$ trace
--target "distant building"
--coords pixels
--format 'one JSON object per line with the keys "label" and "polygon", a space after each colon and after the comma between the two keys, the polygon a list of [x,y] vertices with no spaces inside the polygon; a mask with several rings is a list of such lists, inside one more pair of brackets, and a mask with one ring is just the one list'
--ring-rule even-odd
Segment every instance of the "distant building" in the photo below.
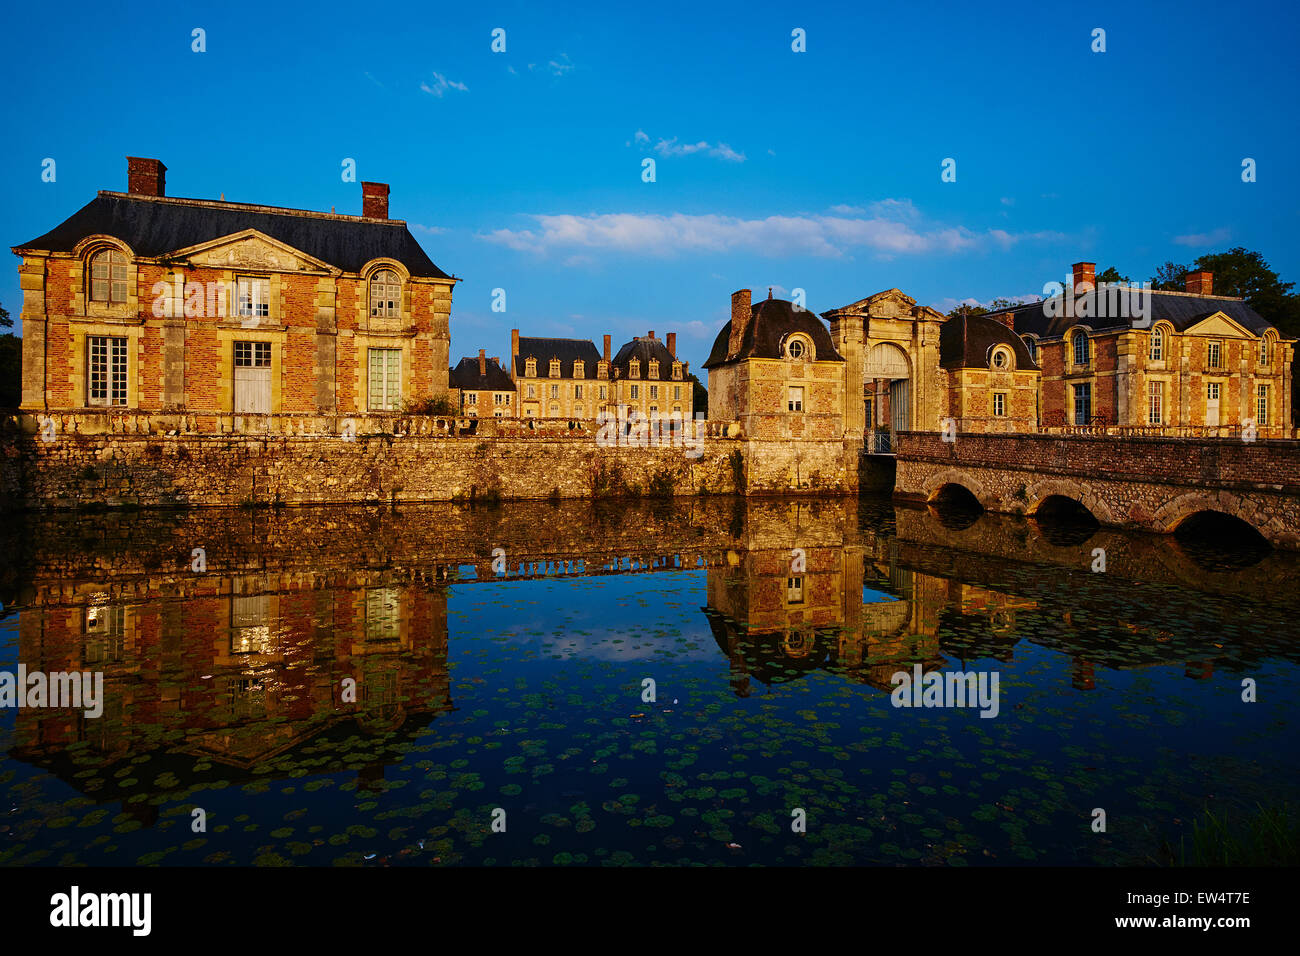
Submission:
{"label": "distant building", "polygon": [[519,418],[566,418],[575,420],[594,419],[600,408],[609,403],[611,391],[608,335],[603,358],[589,339],[521,337],[517,328],[511,332],[511,369],[516,385]]}
{"label": "distant building", "polygon": [[1044,425],[1115,425],[1169,433],[1190,430],[1211,434],[1235,434],[1246,422],[1253,422],[1260,438],[1290,436],[1293,340],[1283,339],[1275,328],[1239,298],[1213,295],[1213,274],[1204,270],[1188,274],[1184,292],[1142,291],[1127,287],[1097,287],[1094,263],[1082,262],[1073,265],[1073,289],[1059,297],[1010,309],[997,316],[1021,335],[1042,371],[1040,417]]}
{"label": "distant building", "polygon": [[649,418],[678,416],[687,420],[693,419],[693,384],[685,378],[689,367],[676,356],[676,333],[668,333],[666,342],[656,339],[653,330],[644,337],[636,337],[622,346],[611,363],[614,377],[613,404],[626,406],[629,413],[636,411]]}
{"label": "distant building", "polygon": [[459,393],[459,414],[475,417],[517,418],[518,407],[515,394],[515,384],[506,370],[502,368],[497,357],[487,357],[481,348],[477,357],[463,357],[450,375],[450,386]]}
{"label": "distant building", "polygon": [[167,197],[164,165],[157,160],[128,157],[128,193],[105,191],[47,234],[15,247],[23,291],[23,408],[27,410],[79,410],[95,408],[202,413],[290,413],[323,414],[397,411],[406,403],[448,394],[449,317],[454,279],[431,261],[402,221],[388,218],[388,185],[363,182],[361,217],[232,202]]}

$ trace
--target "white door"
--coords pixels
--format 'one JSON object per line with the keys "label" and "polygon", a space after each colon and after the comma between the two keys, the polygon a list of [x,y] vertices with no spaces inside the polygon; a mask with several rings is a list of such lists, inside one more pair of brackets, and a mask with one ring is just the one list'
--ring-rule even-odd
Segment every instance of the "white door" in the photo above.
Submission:
{"label": "white door", "polygon": [[234,412],[246,414],[269,414],[271,410],[271,345],[265,342],[234,342]]}
{"label": "white door", "polygon": [[1220,393],[1221,383],[1211,381],[1207,386],[1206,417],[1206,427],[1218,427],[1219,423]]}
{"label": "white door", "polygon": [[910,379],[894,379],[890,385],[890,405],[891,431],[895,434],[901,431],[910,430]]}

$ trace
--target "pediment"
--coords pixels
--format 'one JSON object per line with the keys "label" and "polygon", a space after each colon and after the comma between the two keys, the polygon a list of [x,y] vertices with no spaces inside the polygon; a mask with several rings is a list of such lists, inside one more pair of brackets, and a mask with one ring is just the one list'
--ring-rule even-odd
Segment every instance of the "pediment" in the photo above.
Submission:
{"label": "pediment", "polygon": [[1255,338],[1254,334],[1222,311],[1218,311],[1206,317],[1187,329],[1184,334],[1207,336],[1247,337]]}
{"label": "pediment", "polygon": [[883,291],[833,311],[845,313],[855,313],[884,318],[910,318],[916,304],[915,300],[896,288]]}
{"label": "pediment", "polygon": [[176,251],[172,256],[187,258],[194,266],[214,268],[247,268],[278,272],[334,272],[339,271],[326,263],[254,229],[251,229]]}

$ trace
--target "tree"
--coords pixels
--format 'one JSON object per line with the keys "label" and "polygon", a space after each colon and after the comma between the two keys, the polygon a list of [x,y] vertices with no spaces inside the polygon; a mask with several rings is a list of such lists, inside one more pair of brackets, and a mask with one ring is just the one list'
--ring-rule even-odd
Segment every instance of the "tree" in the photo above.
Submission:
{"label": "tree", "polygon": [[987,308],[976,303],[964,303],[956,307],[947,314],[949,318],[961,316],[976,316],[1004,311],[1020,304],[1010,299],[999,297],[992,300]]}
{"label": "tree", "polygon": [[1149,280],[1153,290],[1170,291],[1183,291],[1184,289],[1186,275],[1190,270],[1188,266],[1168,261],[1156,269],[1156,274]]}
{"label": "tree", "polygon": [[[21,401],[21,359],[22,339],[10,333],[0,335],[0,408],[17,408]],[[7,311],[0,304],[0,328],[12,327],[13,323]]]}
{"label": "tree", "polygon": [[695,373],[687,373],[686,380],[692,383],[692,407],[696,413],[703,411],[707,417],[708,408],[708,394],[706,386],[703,384]]}
{"label": "tree", "polygon": [[1118,271],[1114,266],[1110,266],[1100,274],[1096,276],[1096,281],[1099,285],[1103,283],[1128,284],[1132,280],[1127,276],[1121,276]]}

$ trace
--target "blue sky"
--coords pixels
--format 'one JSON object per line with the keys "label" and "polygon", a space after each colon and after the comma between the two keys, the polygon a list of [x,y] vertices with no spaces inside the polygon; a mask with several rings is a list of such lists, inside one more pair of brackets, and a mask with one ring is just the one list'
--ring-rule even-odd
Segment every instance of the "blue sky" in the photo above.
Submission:
{"label": "blue sky", "polygon": [[[158,157],[168,165],[167,194],[360,213],[360,186],[341,179],[342,160],[355,158],[359,177],[392,185],[390,215],[405,219],[436,263],[460,278],[452,308],[452,355],[507,353],[512,326],[531,334],[600,337],[679,331],[679,350],[698,370],[738,288],[805,289],[808,307],[821,312],[894,286],[945,311],[960,300],[1032,295],[1083,258],[1145,280],[1167,258],[1183,262],[1239,244],[1260,251],[1284,279],[1300,280],[1296,38],[1300,16],[1285,2],[1233,7],[1197,3],[983,4],[631,4],[361,5],[328,1],[281,11],[266,3],[94,5],[9,8],[0,42],[8,148],[0,153],[0,216],[7,248],[46,232],[104,189],[126,189],[125,155]],[[16,256],[0,278],[0,302],[17,318],[20,307]],[[1240,181],[1245,156],[1257,160],[1257,183]],[[941,161],[957,160],[957,182],[941,183]],[[491,312],[492,289],[505,288],[507,313]],[[491,52],[491,30],[506,29],[506,53]],[[1093,28],[1106,30],[1106,53],[1091,52]],[[40,181],[44,158],[56,160],[57,182]],[[195,27],[206,30],[207,52],[190,51]],[[806,30],[806,53],[791,51],[794,28]],[[656,182],[641,181],[644,157],[656,160]]]}

